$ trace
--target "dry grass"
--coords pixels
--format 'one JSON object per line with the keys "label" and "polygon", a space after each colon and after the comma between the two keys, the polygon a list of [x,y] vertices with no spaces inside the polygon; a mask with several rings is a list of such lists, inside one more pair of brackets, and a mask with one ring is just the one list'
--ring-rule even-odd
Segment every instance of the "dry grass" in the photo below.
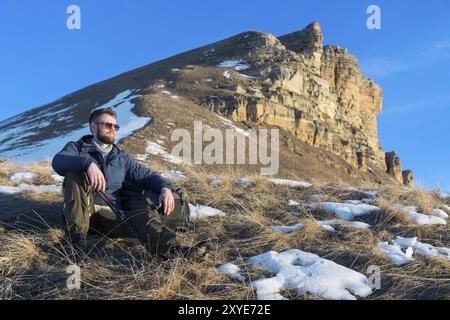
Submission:
{"label": "dry grass", "polygon": [[[336,233],[330,233],[320,227],[316,220],[329,219],[334,217],[321,209],[295,208],[287,206],[287,199],[292,199],[301,203],[310,202],[309,195],[321,193],[323,201],[340,201],[348,199],[362,199],[364,195],[349,190],[343,185],[317,184],[310,188],[295,189],[283,186],[276,186],[257,175],[225,167],[211,174],[195,166],[183,166],[177,169],[186,173],[188,178],[175,181],[188,191],[190,202],[211,206],[225,212],[226,216],[197,221],[193,229],[179,236],[180,241],[186,246],[202,239],[213,239],[214,246],[207,259],[186,259],[179,257],[165,261],[148,256],[141,246],[119,239],[102,239],[93,236],[89,238],[88,249],[85,253],[75,252],[65,240],[61,229],[49,228],[40,222],[41,228],[30,228],[31,221],[40,221],[36,214],[33,220],[5,224],[4,230],[0,229],[0,288],[4,288],[0,297],[18,299],[256,299],[255,293],[250,282],[262,276],[273,276],[264,269],[248,264],[247,259],[252,256],[270,250],[281,251],[294,248],[313,253],[367,275],[368,266],[380,266],[382,277],[382,289],[374,292],[368,299],[448,299],[450,292],[450,263],[446,260],[417,257],[414,262],[402,267],[396,267],[376,249],[377,242],[393,240],[397,235],[408,237],[417,236],[422,241],[438,246],[450,246],[448,226],[413,226],[388,209],[395,203],[418,205],[426,212],[443,203],[434,194],[422,189],[403,190],[390,187],[382,190],[372,201],[382,209],[361,220],[373,225],[369,230],[354,229],[343,225],[335,225]],[[70,290],[66,289],[66,267],[74,263],[81,267],[82,290]],[[217,266],[227,262],[235,263],[242,268],[245,281],[239,282],[230,279],[219,272]],[[275,225],[290,225],[302,222],[303,227],[289,234],[277,233],[270,228]],[[282,292],[288,297],[295,299],[318,299],[308,294],[300,294],[290,289]],[[253,181],[250,186],[238,186],[233,183],[233,179],[245,176]],[[155,161],[151,168],[160,171],[171,169],[170,165]],[[213,176],[224,181],[220,186],[210,186],[207,180]],[[37,203],[45,201],[45,196],[29,192],[26,197],[36,199]],[[300,218],[289,213],[294,209],[304,212]],[[60,202],[59,196],[47,201]]]}

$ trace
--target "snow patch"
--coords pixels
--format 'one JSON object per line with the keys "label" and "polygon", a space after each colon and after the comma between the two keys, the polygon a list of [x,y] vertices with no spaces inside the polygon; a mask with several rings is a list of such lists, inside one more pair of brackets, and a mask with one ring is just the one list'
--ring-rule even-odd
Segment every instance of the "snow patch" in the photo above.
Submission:
{"label": "snow patch", "polygon": [[246,131],[236,126],[232,121],[228,119],[218,115],[218,117],[222,119],[224,124],[228,127],[235,130],[236,132],[245,136],[250,136],[250,134]]}
{"label": "snow patch", "polygon": [[182,163],[182,159],[179,158],[167,152],[164,147],[155,142],[149,141],[148,140],[146,149],[146,153],[149,154],[160,156],[167,161],[178,165]]}
{"label": "snow patch", "polygon": [[299,223],[291,226],[271,226],[271,229],[277,232],[286,233],[290,233],[299,229],[303,227],[303,224]]}
{"label": "snow patch", "polygon": [[321,208],[329,212],[336,214],[340,219],[350,221],[354,220],[356,217],[361,216],[367,215],[376,210],[380,210],[378,207],[366,204],[337,203],[333,202],[321,202],[317,203],[309,203],[305,204],[305,207],[312,208]]}
{"label": "snow patch", "polygon": [[404,213],[405,213],[410,216],[414,224],[422,225],[446,224],[445,220],[437,216],[431,215],[426,215],[418,212],[418,207],[416,206],[407,206],[399,204],[394,204],[393,208]]}
{"label": "snow patch", "polygon": [[316,221],[318,222],[320,226],[329,231],[333,232],[337,231],[331,226],[335,225],[339,225],[340,224],[358,229],[369,229],[371,226],[369,224],[357,221],[348,221],[336,219],[335,219],[330,220]]}
{"label": "snow patch", "polygon": [[233,181],[234,183],[234,184],[238,185],[247,186],[251,184],[253,182],[249,179],[245,178],[238,178]]}
{"label": "snow patch", "polygon": [[222,68],[234,68],[236,71],[245,70],[249,68],[250,68],[250,66],[246,64],[242,63],[242,61],[238,60],[228,60],[220,63],[217,67]]}
{"label": "snow patch", "polygon": [[62,192],[62,190],[61,186],[51,185],[39,185],[19,184],[21,185],[15,187],[9,186],[0,186],[0,193],[5,194],[16,194],[21,193],[27,191],[32,191],[40,193],[45,192]]}
{"label": "snow patch", "polygon": [[300,205],[300,203],[295,201],[291,199],[288,199],[287,205],[290,206],[296,206]]}
{"label": "snow patch", "polygon": [[65,178],[66,177],[61,176],[58,174],[54,172],[51,175],[55,182],[63,182]]}
{"label": "snow patch", "polygon": [[433,209],[431,215],[438,217],[445,220],[449,218],[448,214],[443,210],[441,209]]}
{"label": "snow patch", "polygon": [[170,179],[185,179],[186,177],[185,173],[178,171],[171,170],[169,171],[163,172],[161,175],[162,177]]}
{"label": "snow patch", "polygon": [[210,207],[202,205],[194,205],[189,203],[190,213],[190,218],[194,220],[203,218],[207,217],[218,216],[225,216],[225,213],[220,210]]}
{"label": "snow patch", "polygon": [[[413,253],[418,254],[424,256],[428,258],[437,257],[443,258],[450,261],[450,248],[440,247],[436,247],[429,244],[424,243],[417,241],[417,237],[409,238],[405,238],[397,236],[395,240],[391,241],[393,243],[388,245],[388,242],[379,243],[379,247],[388,248],[387,253],[385,251],[385,255],[393,262],[398,265],[405,264],[414,260],[412,257]],[[403,253],[402,249],[407,251],[405,254],[408,259],[402,259],[402,255],[397,252]],[[389,250],[396,252],[396,254],[391,254]],[[401,260],[397,260],[399,255]]]}
{"label": "snow patch", "polygon": [[378,242],[377,246],[383,253],[388,259],[398,266],[400,266],[411,262],[415,260],[412,258],[413,250],[411,247],[407,248],[404,253],[398,244],[390,244],[387,242]]}
{"label": "snow patch", "polygon": [[269,181],[277,185],[284,185],[295,188],[301,187],[302,188],[308,188],[312,186],[312,184],[304,181],[291,180],[287,179],[269,179]]}
{"label": "snow patch", "polygon": [[29,172],[15,172],[10,178],[11,181],[31,180],[37,177],[37,174],[36,174]]}
{"label": "snow patch", "polygon": [[239,267],[234,264],[230,263],[226,263],[218,267],[218,270],[222,273],[226,275],[235,280],[242,281],[244,281],[245,278],[240,274],[241,270]]}
{"label": "snow patch", "polygon": [[263,266],[277,275],[273,277],[256,280],[251,283],[257,294],[257,299],[262,300],[287,300],[279,292],[283,289],[291,288],[296,290],[300,293],[306,292],[327,299],[344,300],[356,300],[356,296],[365,297],[369,296],[373,292],[369,286],[367,277],[362,274],[311,253],[301,251],[297,249],[293,249],[279,253],[274,251],[270,251],[253,257],[249,260],[252,264]]}

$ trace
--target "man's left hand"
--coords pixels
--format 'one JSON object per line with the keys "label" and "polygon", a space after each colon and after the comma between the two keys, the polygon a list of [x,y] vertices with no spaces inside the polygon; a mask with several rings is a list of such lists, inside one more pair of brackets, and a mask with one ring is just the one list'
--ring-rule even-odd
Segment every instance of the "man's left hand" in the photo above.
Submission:
{"label": "man's left hand", "polygon": [[163,208],[163,211],[165,215],[170,215],[173,211],[175,207],[174,200],[171,190],[165,187],[161,189],[160,197],[159,195],[158,210],[162,204]]}

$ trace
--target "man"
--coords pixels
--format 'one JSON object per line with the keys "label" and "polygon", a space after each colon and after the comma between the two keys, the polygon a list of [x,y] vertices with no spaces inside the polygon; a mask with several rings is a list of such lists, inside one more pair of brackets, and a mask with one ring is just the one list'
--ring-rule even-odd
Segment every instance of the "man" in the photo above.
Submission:
{"label": "man", "polygon": [[[119,130],[116,113],[110,109],[98,109],[91,113],[89,122],[92,135],[85,136],[76,142],[70,142],[53,158],[52,165],[56,172],[65,177],[63,184],[64,203],[63,216],[67,235],[72,242],[77,243],[85,240],[89,231],[104,234],[110,237],[131,237],[136,233],[141,242],[145,243],[150,252],[159,255],[167,253],[174,246],[175,238],[175,229],[184,225],[189,220],[189,209],[180,190],[176,191],[169,181],[149,169],[142,166],[114,144],[117,130]],[[112,201],[115,207],[125,211],[129,222],[134,229],[133,233],[114,213],[104,202],[98,192],[104,192]]]}

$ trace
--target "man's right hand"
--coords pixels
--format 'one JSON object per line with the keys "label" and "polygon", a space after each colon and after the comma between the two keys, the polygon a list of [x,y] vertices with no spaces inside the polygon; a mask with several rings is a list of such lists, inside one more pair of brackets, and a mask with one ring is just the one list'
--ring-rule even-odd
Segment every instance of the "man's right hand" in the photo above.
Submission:
{"label": "man's right hand", "polygon": [[92,163],[89,167],[87,172],[91,186],[95,191],[98,191],[105,192],[106,184],[105,179],[103,174],[96,164]]}

